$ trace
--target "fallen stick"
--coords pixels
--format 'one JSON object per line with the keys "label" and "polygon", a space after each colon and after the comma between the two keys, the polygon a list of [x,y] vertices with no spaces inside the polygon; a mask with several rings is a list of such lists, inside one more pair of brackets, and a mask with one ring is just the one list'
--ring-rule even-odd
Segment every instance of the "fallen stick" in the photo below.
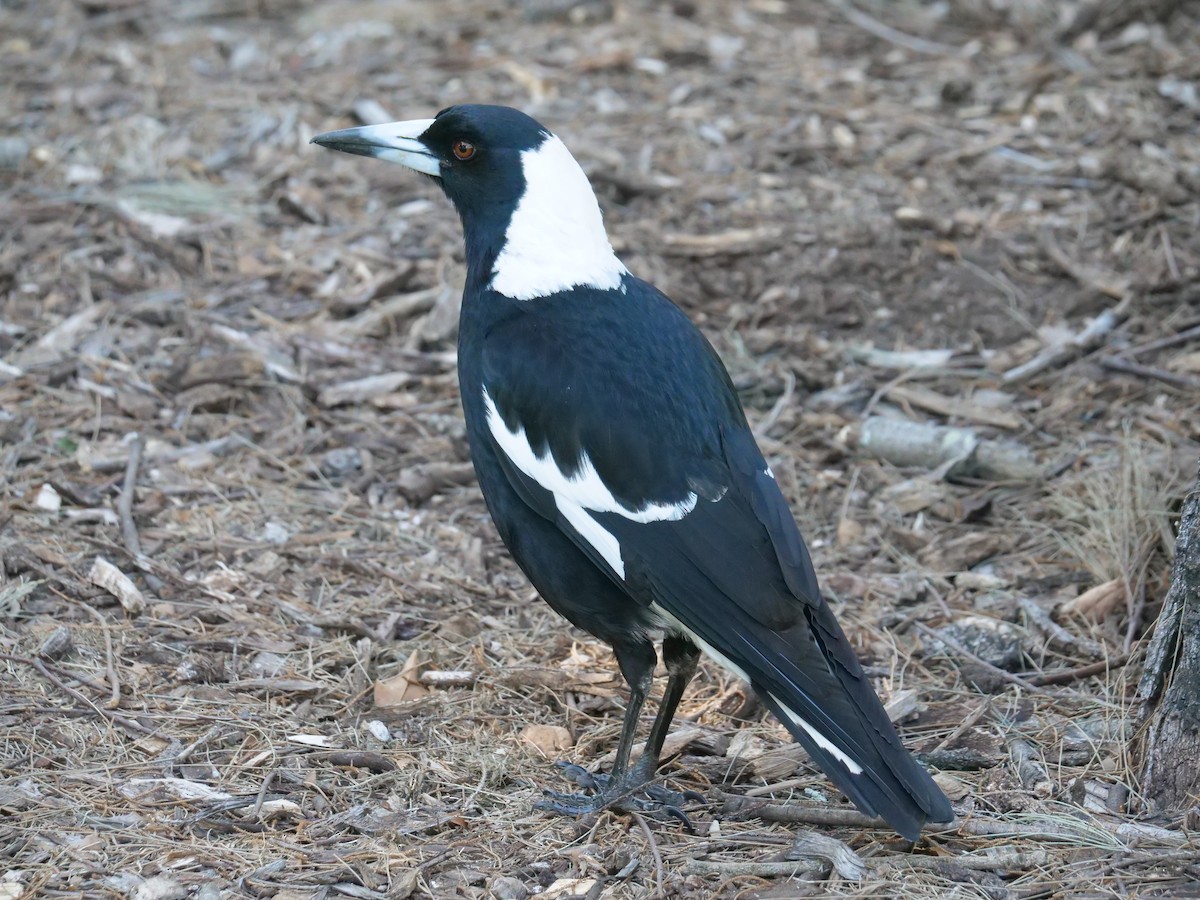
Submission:
{"label": "fallen stick", "polygon": [[176,766],[188,761],[196,752],[207,747],[225,734],[231,728],[223,722],[211,726],[199,737],[188,745],[184,746],[176,753],[164,761],[168,763],[168,767]]}
{"label": "fallen stick", "polygon": [[117,506],[124,544],[131,558],[142,572],[146,583],[152,591],[159,592],[165,587],[163,581],[152,573],[152,563],[143,553],[133,511],[139,468],[145,447],[145,437],[139,433],[132,443],[126,465],[124,478]]}
{"label": "fallen stick", "polygon": [[[144,455],[147,460],[155,462],[174,462],[195,454],[222,455],[235,446],[250,445],[248,440],[237,432],[223,437],[204,442],[176,447],[161,446],[156,449],[150,449]],[[127,468],[130,454],[125,454],[114,457],[100,457],[80,460],[80,466],[86,470],[103,473],[117,472]]]}
{"label": "fallen stick", "polygon": [[1042,797],[1049,797],[1053,791],[1053,783],[1038,758],[1038,753],[1031,743],[1022,738],[1009,739],[1008,745],[1012,761],[1021,785]]}
{"label": "fallen stick", "polygon": [[1128,301],[1123,300],[1117,305],[1095,317],[1078,333],[1069,339],[1045,348],[1030,360],[1003,373],[1002,381],[1009,384],[1024,381],[1048,369],[1057,367],[1069,361],[1077,355],[1096,346],[1125,318]]}
{"label": "fallen stick", "polygon": [[[1021,871],[1043,867],[1051,864],[1053,857],[1049,851],[1042,849],[1023,850],[1002,848],[989,848],[982,851],[957,855],[933,857],[913,854],[899,854],[862,859],[862,871],[856,878],[840,874],[845,880],[854,881],[873,876],[895,876],[903,869],[922,869],[951,874],[955,868],[978,872]],[[814,858],[805,858],[792,861],[730,861],[690,859],[684,864],[687,874],[715,874],[727,877],[747,876],[758,877],[804,876],[808,877],[823,876],[830,868],[829,863]]]}
{"label": "fallen stick", "polygon": [[828,5],[840,12],[853,24],[876,37],[919,54],[934,56],[959,56],[962,51],[957,47],[911,35],[894,28],[867,15],[843,0],[827,0]]}
{"label": "fallen stick", "polygon": [[1200,390],[1200,377],[1187,374],[1175,373],[1159,368],[1144,365],[1130,361],[1119,356],[1109,356],[1099,360],[1101,366],[1109,370],[1160,381],[1171,386],[1191,391]]}
{"label": "fallen stick", "polygon": [[[643,835],[646,841],[655,865],[656,892],[655,896],[664,897],[663,882],[664,869],[662,857],[653,833],[644,816],[634,810],[632,815]],[[690,832],[690,822],[687,826]]]}
{"label": "fallen stick", "polygon": [[931,471],[946,466],[945,477],[974,477],[990,480],[1015,481],[1033,481],[1041,477],[1042,469],[1028,449],[1011,441],[1001,441],[982,438],[972,429],[943,427],[875,416],[867,419],[860,428],[858,443],[861,449],[893,465],[921,468]]}
{"label": "fallen stick", "polygon": [[139,433],[132,443],[126,465],[125,474],[117,506],[118,514],[120,518],[123,538],[126,548],[135,559],[142,556],[140,540],[132,512],[138,470],[145,445],[145,438]]}
{"label": "fallen stick", "polygon": [[1104,657],[1107,651],[1103,644],[1088,638],[1076,635],[1054,621],[1048,612],[1042,609],[1031,597],[1019,597],[1018,606],[1029,621],[1043,633],[1049,643],[1057,645],[1061,648],[1095,657]]}
{"label": "fallen stick", "polygon": [[998,767],[1004,762],[1001,757],[967,747],[951,748],[944,749],[939,748],[929,751],[917,751],[913,754],[923,765],[945,771],[976,771]]}
{"label": "fallen stick", "polygon": [[402,321],[431,309],[442,291],[439,286],[410,293],[399,295],[374,305],[357,316],[329,324],[328,331],[341,338],[354,337],[370,334],[381,328],[390,321]]}
{"label": "fallen stick", "polygon": [[[961,818],[945,825],[938,823],[927,826],[930,833],[985,837],[1037,837],[1047,840],[1082,842],[1090,847],[1098,832],[1123,841],[1142,844],[1152,842],[1162,847],[1177,848],[1189,845],[1191,838],[1188,833],[1145,823],[1124,821],[1112,822],[1096,817],[1081,815],[1074,817],[1059,815],[1040,820],[1026,814],[1017,821],[979,817]],[[730,818],[756,818],[770,822],[865,828],[888,828],[884,820],[869,817],[854,809],[832,808],[798,801],[785,804],[751,800],[736,795],[722,794],[723,804],[720,814]]]}
{"label": "fallen stick", "polygon": [[1008,410],[979,405],[963,397],[951,397],[923,387],[912,385],[895,385],[884,392],[890,399],[911,405],[948,418],[956,418],[1012,430],[1020,427],[1022,422],[1019,416]]}
{"label": "fallen stick", "polygon": [[720,233],[699,235],[668,233],[662,235],[662,250],[663,254],[700,258],[724,255],[749,255],[766,253],[778,246],[783,237],[782,229],[771,227],[744,229],[733,229]]}
{"label": "fallen stick", "polygon": [[468,687],[474,685],[479,676],[473,672],[465,670],[433,670],[422,673],[417,680],[421,683],[430,686],[446,688],[451,687]]}
{"label": "fallen stick", "polygon": [[844,842],[827,835],[801,831],[796,837],[792,846],[786,853],[788,860],[820,860],[832,865],[839,877],[850,881],[860,880],[868,873],[868,863]]}
{"label": "fallen stick", "polygon": [[1106,659],[1070,669],[1046,672],[1029,677],[1029,683],[1039,686],[1045,686],[1065,684],[1081,679],[1104,673],[1124,666],[1130,658],[1126,655],[1121,655],[1112,660]]}
{"label": "fallen stick", "polygon": [[869,817],[855,809],[830,807],[804,803],[779,803],[771,801],[757,801],[737,795],[720,794],[723,801],[719,816],[734,818],[756,818],[769,822],[826,826],[888,828],[881,818]]}
{"label": "fallen stick", "polygon": [[1050,851],[1039,849],[1022,850],[997,847],[955,856],[937,857],[910,855],[879,858],[876,862],[880,867],[891,868],[905,867],[939,869],[947,865],[975,871],[992,871],[1025,870],[1049,865],[1052,859]]}
{"label": "fallen stick", "polygon": [[1168,348],[1200,338],[1200,324],[1197,324],[1171,335],[1132,347],[1125,351],[1127,356],[1139,356],[1146,353]]}
{"label": "fallen stick", "polygon": [[318,395],[318,404],[327,407],[362,403],[368,400],[395,392],[400,388],[419,382],[419,377],[408,372],[400,371],[375,375],[330,385],[321,389]]}
{"label": "fallen stick", "polygon": [[1175,848],[1186,846],[1191,840],[1188,834],[1144,823],[1132,822],[1107,823],[1096,819],[1079,819],[1074,822],[1059,817],[1039,822],[1019,821],[1010,822],[994,819],[974,818],[963,821],[957,829],[960,834],[983,837],[1036,837],[1046,840],[1094,840],[1096,831],[1127,841],[1141,843],[1150,840],[1163,846]]}
{"label": "fallen stick", "polygon": [[101,628],[105,643],[106,671],[110,688],[110,697],[105,706],[109,710],[120,707],[121,697],[121,687],[119,678],[116,668],[112,637],[107,622],[101,613],[88,604],[78,601],[74,601],[96,620]]}
{"label": "fallen stick", "polygon": [[683,870],[688,874],[712,874],[721,875],[728,878],[742,876],[765,877],[812,877],[816,876],[823,877],[831,868],[830,864],[824,861],[805,859],[790,861],[721,861],[694,859],[688,859]]}
{"label": "fallen stick", "polygon": [[397,767],[395,762],[382,754],[374,751],[350,750],[337,750],[313,754],[313,758],[325,761],[334,766],[353,768],[359,768],[379,774],[383,774],[395,771]]}

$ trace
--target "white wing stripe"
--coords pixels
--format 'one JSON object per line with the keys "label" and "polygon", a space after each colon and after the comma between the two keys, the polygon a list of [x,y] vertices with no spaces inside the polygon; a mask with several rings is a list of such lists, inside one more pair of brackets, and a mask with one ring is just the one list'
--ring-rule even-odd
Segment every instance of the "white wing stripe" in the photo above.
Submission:
{"label": "white wing stripe", "polygon": [[485,387],[483,393],[489,430],[500,448],[518,469],[545,489],[585,510],[618,514],[635,522],[676,521],[691,512],[697,501],[697,493],[691,492],[679,503],[648,503],[636,510],[632,510],[620,503],[601,479],[586,452],[582,456],[578,471],[570,475],[563,472],[548,452],[543,456],[538,456],[530,444],[523,427],[519,426],[513,431],[508,428]]}
{"label": "white wing stripe", "polygon": [[614,535],[602,526],[584,509],[561,495],[556,495],[555,500],[556,506],[562,515],[575,529],[601,556],[623,581],[625,577],[625,568],[619,544]]}
{"label": "white wing stripe", "polygon": [[614,535],[597,522],[590,512],[612,512],[639,523],[678,520],[690,512],[698,501],[694,491],[679,503],[649,503],[637,510],[631,510],[619,502],[603,482],[588,456],[584,454],[577,472],[569,476],[561,470],[548,452],[542,457],[535,453],[522,426],[514,430],[508,428],[485,387],[483,394],[489,430],[500,449],[521,472],[552,493],[556,507],[565,520],[596,550],[620,578],[625,578],[625,566],[619,543]]}

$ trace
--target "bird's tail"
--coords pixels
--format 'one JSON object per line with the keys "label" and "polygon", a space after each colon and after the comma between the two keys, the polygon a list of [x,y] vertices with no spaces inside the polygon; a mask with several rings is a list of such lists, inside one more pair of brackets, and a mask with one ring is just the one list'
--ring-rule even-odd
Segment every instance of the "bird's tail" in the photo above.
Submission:
{"label": "bird's tail", "polygon": [[828,610],[821,610],[793,635],[762,628],[749,640],[743,641],[741,660],[757,694],[833,782],[863,813],[881,817],[908,840],[917,840],[926,822],[950,822],[955,817],[948,800],[927,772],[903,746],[882,705],[848,645],[834,648],[825,645],[828,640],[846,645],[846,638]]}

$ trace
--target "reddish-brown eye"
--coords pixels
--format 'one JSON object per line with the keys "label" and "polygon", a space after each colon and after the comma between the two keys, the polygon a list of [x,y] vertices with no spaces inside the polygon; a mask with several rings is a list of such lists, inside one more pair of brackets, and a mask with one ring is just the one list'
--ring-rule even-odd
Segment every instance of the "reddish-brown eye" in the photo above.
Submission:
{"label": "reddish-brown eye", "polygon": [[476,147],[468,141],[461,139],[454,141],[452,147],[452,151],[455,157],[461,161],[467,161],[473,158],[476,153]]}

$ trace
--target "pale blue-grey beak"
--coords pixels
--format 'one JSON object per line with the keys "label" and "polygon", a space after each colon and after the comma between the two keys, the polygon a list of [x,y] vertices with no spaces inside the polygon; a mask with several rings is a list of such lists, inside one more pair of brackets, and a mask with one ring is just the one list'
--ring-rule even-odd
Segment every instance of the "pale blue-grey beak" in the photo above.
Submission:
{"label": "pale blue-grey beak", "polygon": [[440,177],[440,164],[437,158],[419,138],[433,123],[434,119],[422,119],[345,129],[321,134],[312,138],[312,142],[330,149],[394,162],[435,177]]}

